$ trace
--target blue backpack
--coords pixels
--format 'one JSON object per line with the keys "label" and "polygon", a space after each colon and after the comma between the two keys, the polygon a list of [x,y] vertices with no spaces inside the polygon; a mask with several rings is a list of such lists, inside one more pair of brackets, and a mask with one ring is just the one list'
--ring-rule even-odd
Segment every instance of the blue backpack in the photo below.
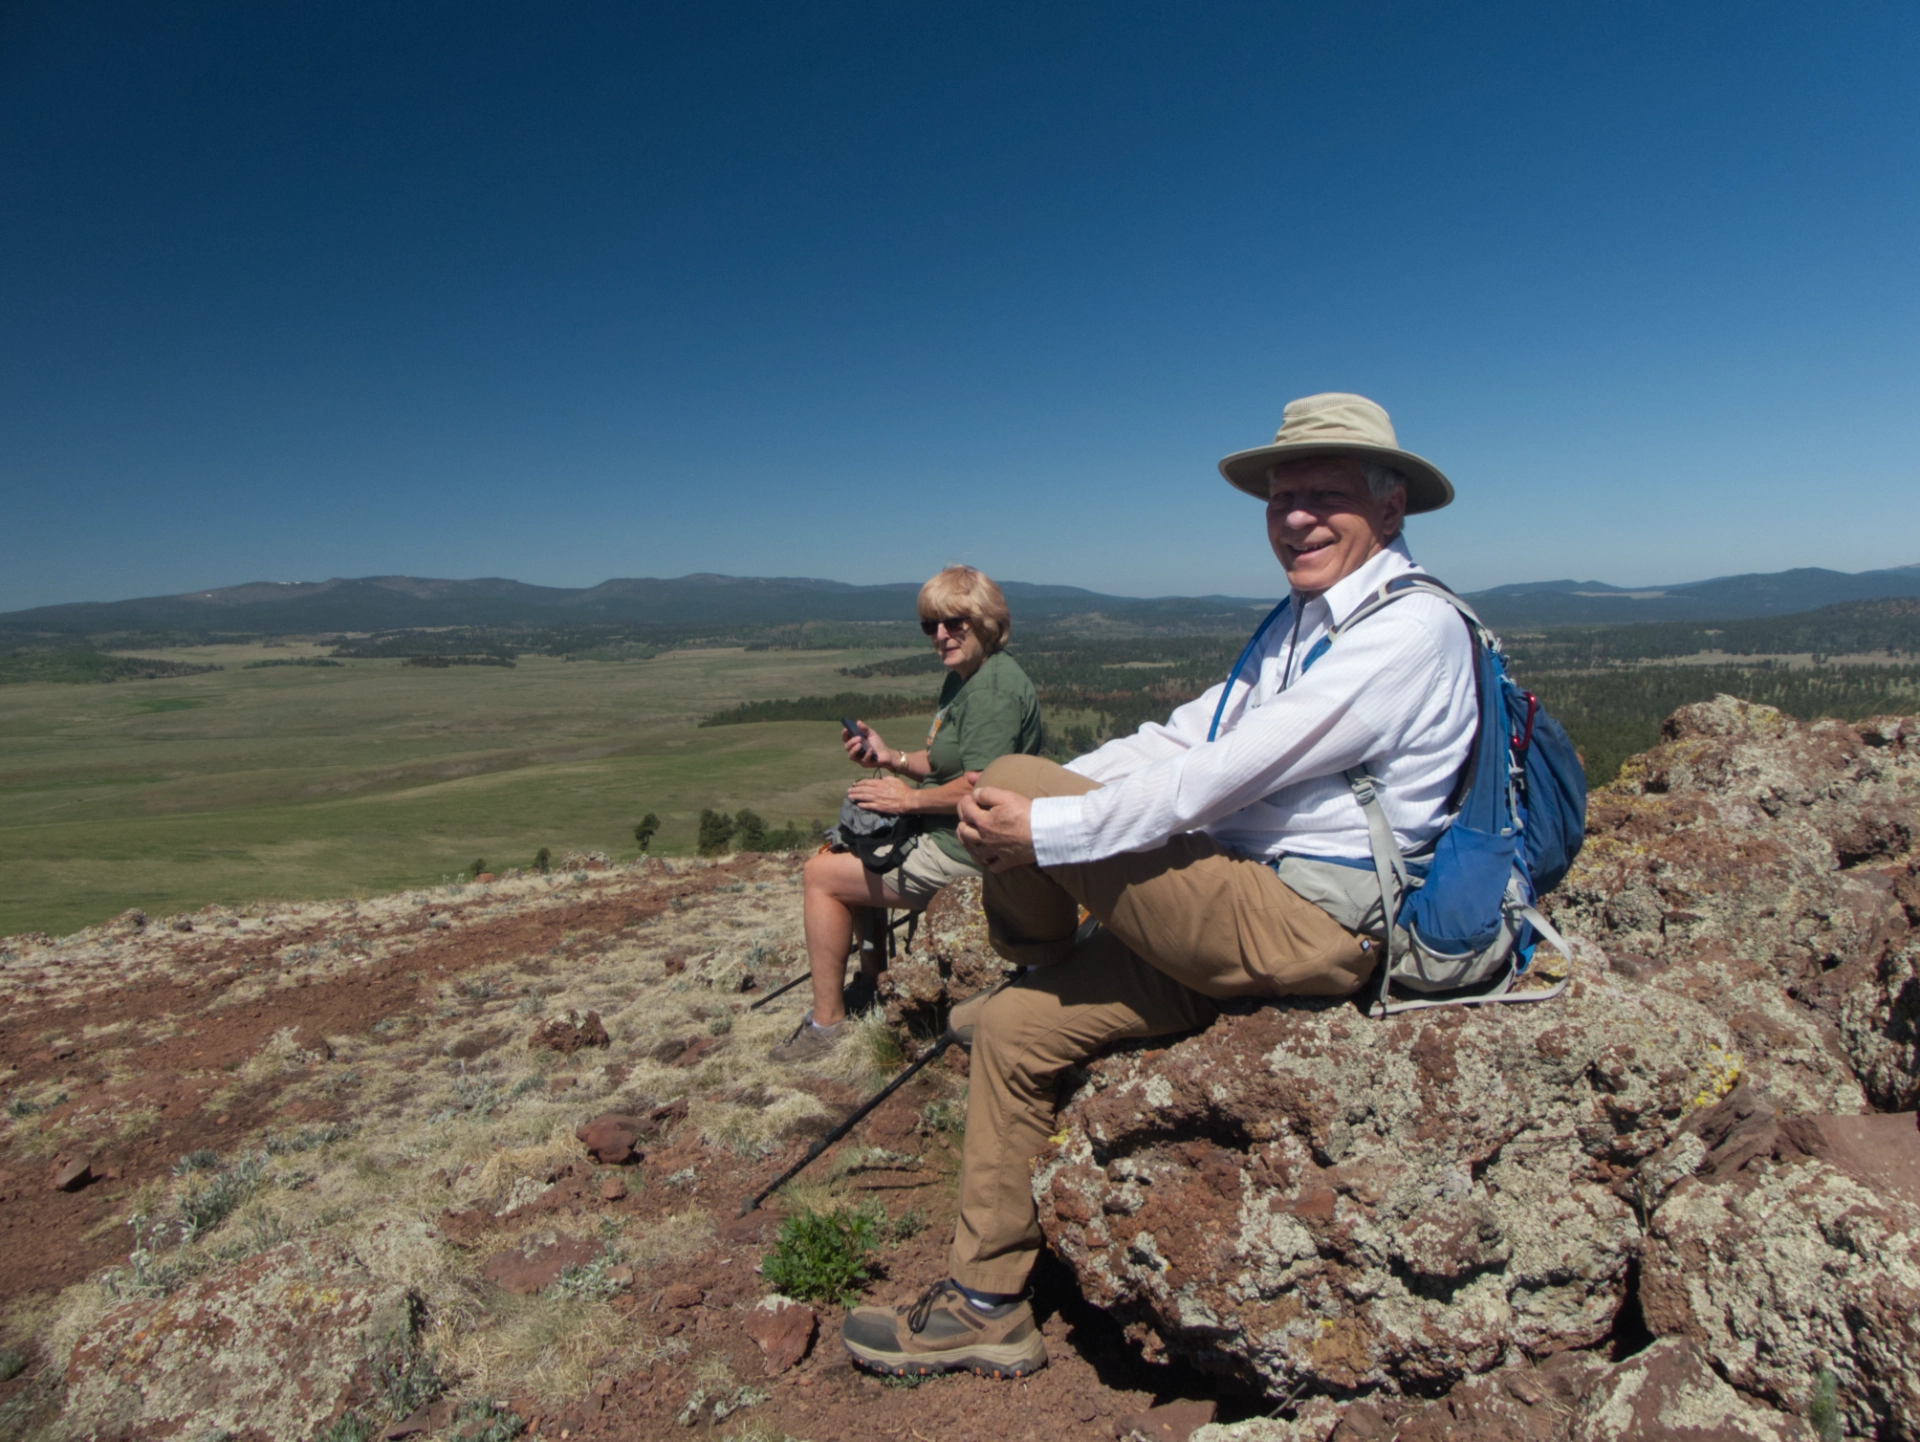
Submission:
{"label": "blue backpack", "polygon": [[[1513,986],[1529,969],[1539,939],[1571,960],[1566,940],[1538,911],[1535,903],[1561,881],[1583,843],[1586,791],[1583,767],[1565,730],[1508,676],[1499,641],[1457,595],[1430,577],[1414,575],[1391,580],[1308,652],[1302,674],[1346,631],[1406,595],[1421,592],[1439,597],[1460,612],[1472,636],[1479,712],[1475,739],[1456,785],[1446,827],[1434,841],[1411,856],[1401,853],[1377,796],[1377,783],[1362,765],[1344,773],[1368,821],[1372,863],[1284,855],[1272,864],[1283,881],[1352,930],[1384,937],[1387,951],[1374,1016],[1426,1007],[1545,1000],[1560,995],[1567,983],[1515,993]],[[1291,597],[1277,605],[1255,632],[1228,677],[1207,738],[1214,739],[1235,680],[1253,657],[1265,632],[1289,609]],[[1396,984],[1416,999],[1394,1000]]]}

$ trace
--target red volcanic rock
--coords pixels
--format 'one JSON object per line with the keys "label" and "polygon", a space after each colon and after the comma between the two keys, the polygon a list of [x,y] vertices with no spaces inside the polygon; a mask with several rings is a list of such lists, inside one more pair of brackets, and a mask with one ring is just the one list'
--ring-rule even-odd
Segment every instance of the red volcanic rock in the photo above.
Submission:
{"label": "red volcanic rock", "polygon": [[1690,1342],[1660,1341],[1620,1363],[1610,1363],[1603,1352],[1560,1353],[1535,1366],[1509,1366],[1465,1380],[1436,1402],[1393,1397],[1338,1406],[1323,1398],[1302,1408],[1302,1422],[1315,1412],[1321,1425],[1309,1431],[1296,1422],[1289,1442],[1327,1436],[1329,1442],[1530,1442],[1813,1442],[1816,1435],[1803,1419],[1754,1404],[1717,1377],[1704,1354]]}
{"label": "red volcanic rock", "polygon": [[600,1196],[603,1201],[614,1202],[624,1199],[629,1193],[625,1180],[617,1176],[604,1178],[600,1186]]}
{"label": "red volcanic rock", "polygon": [[553,1018],[538,1024],[529,1038],[528,1049],[549,1049],[568,1056],[579,1050],[592,1047],[604,1048],[611,1045],[611,1041],[597,1012],[588,1011],[583,1019],[570,1015],[564,1018]]}
{"label": "red volcanic rock", "polygon": [[791,1369],[804,1359],[812,1344],[817,1328],[817,1315],[813,1309],[785,1298],[766,1298],[750,1313],[743,1324],[744,1330],[761,1348],[767,1377],[775,1376]]}
{"label": "red volcanic rock", "polygon": [[1911,931],[1920,910],[1920,725],[1912,718],[1800,723],[1770,708],[1723,697],[1679,710],[1665,723],[1663,744],[1625,764],[1619,779],[1590,797],[1586,848],[1545,907],[1562,929],[1603,946],[1618,973],[1691,998],[1729,1024],[1749,1078],[1792,1112],[1829,1113],[1913,1109],[1920,1101],[1920,1041],[1914,997],[1920,994],[1920,942]]}
{"label": "red volcanic rock", "polygon": [[1211,1400],[1181,1400],[1124,1415],[1115,1421],[1113,1431],[1118,1442],[1187,1442],[1195,1430],[1212,1422],[1216,1412],[1216,1403]]}
{"label": "red volcanic rock", "polygon": [[57,1158],[50,1171],[48,1184],[51,1190],[67,1192],[78,1191],[94,1179],[91,1158],[84,1156],[74,1158],[64,1157]]}
{"label": "red volcanic rock", "polygon": [[1089,1301],[1170,1351],[1260,1380],[1270,1395],[1429,1392],[1517,1356],[1596,1346],[1611,1334],[1642,1242],[1641,1225],[1626,1177],[1673,1139],[1693,1106],[1730,1086],[1738,1069],[1727,1027],[1686,997],[1618,981],[1583,964],[1564,997],[1549,1003],[1419,1012],[1375,1022],[1349,1002],[1302,1000],[1221,1018],[1199,1036],[1099,1057],[1060,1114],[1061,1142],[1041,1155],[1034,1186],[1052,1249],[1072,1266]]}
{"label": "red volcanic rock", "polygon": [[608,1113],[594,1118],[575,1130],[576,1139],[583,1143],[595,1161],[607,1165],[622,1165],[638,1159],[637,1142],[652,1130],[647,1120],[632,1115]]}
{"label": "red volcanic rock", "polygon": [[495,1254],[483,1267],[483,1275],[501,1289],[520,1295],[531,1295],[554,1283],[567,1268],[586,1265],[600,1255],[601,1245],[590,1240],[563,1237],[550,1244],[537,1245],[525,1252],[511,1249]]}
{"label": "red volcanic rock", "polygon": [[1920,1206],[1907,1191],[1920,1167],[1920,1142],[1907,1115],[1808,1117],[1782,1116],[1764,1095],[1742,1086],[1716,1107],[1701,1113],[1634,1178],[1641,1204],[1652,1213],[1642,1263],[1641,1302],[1650,1331],[1696,1341],[1711,1353],[1718,1368],[1741,1392],[1804,1413],[1820,1372],[1832,1372],[1846,1433],[1912,1442],[1920,1438]]}
{"label": "red volcanic rock", "polygon": [[939,891],[923,912],[912,946],[893,959],[877,986],[888,1020],[892,1025],[927,1028],[942,1022],[948,1009],[954,1004],[1003,980],[1011,968],[988,946],[979,880],[969,877]]}
{"label": "red volcanic rock", "polygon": [[680,1310],[699,1306],[703,1300],[703,1294],[699,1288],[685,1282],[672,1284],[665,1288],[661,1296],[661,1305],[669,1309]]}

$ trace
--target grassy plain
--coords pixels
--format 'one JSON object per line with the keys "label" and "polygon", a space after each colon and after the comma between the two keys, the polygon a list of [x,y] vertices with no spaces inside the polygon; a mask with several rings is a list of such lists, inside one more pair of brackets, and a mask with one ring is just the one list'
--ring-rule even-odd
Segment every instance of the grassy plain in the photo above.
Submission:
{"label": "grassy plain", "polygon": [[[136,905],[159,915],[215,902],[361,895],[437,881],[483,857],[492,868],[529,865],[537,849],[634,855],[633,824],[649,810],[662,818],[656,853],[690,854],[699,810],[753,808],[772,825],[833,816],[852,777],[831,724],[794,722],[698,729],[699,716],[740,702],[843,689],[836,668],[898,657],[902,652],[682,650],[644,661],[596,663],[524,655],[516,667],[409,668],[392,659],[350,661],[341,667],[244,669],[245,662],[320,653],[315,647],[240,645],[168,650],[167,660],[220,663],[226,670],[191,677],[98,684],[25,683],[0,687],[0,935],[33,929],[62,933]],[[862,682],[864,690],[932,695],[937,677],[911,676]],[[885,722],[888,737],[910,745],[925,732],[925,716]]]}

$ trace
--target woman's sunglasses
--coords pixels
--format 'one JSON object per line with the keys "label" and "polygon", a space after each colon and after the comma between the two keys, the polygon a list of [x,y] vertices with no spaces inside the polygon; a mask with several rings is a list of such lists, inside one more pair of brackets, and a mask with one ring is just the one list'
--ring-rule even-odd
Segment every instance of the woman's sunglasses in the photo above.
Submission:
{"label": "woman's sunglasses", "polygon": [[971,625],[967,617],[949,617],[932,620],[922,620],[920,624],[924,634],[929,637],[933,637],[939,628],[944,626],[950,636],[957,636],[965,633]]}

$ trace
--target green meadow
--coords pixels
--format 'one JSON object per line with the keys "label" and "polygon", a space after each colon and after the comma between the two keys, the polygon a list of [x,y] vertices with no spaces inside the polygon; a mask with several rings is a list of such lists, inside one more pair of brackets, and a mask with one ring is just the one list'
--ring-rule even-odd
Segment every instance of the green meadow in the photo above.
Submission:
{"label": "green meadow", "polygon": [[[753,808],[772,826],[832,817],[855,770],[844,761],[835,724],[813,721],[698,728],[700,716],[743,703],[846,689],[838,668],[895,659],[901,651],[674,651],[642,661],[578,662],[525,654],[515,667],[405,668],[398,659],[354,660],[337,667],[245,668],[247,662],[321,654],[320,648],[242,645],[167,650],[166,660],[221,664],[221,672],[93,685],[32,682],[0,686],[0,936],[29,930],[64,933],[136,905],[158,915],[215,903],[357,895],[442,881],[482,858],[491,869],[531,865],[537,850],[637,855],[632,827],[649,810],[662,818],[655,854],[692,854],[699,810]],[[861,690],[933,696],[938,676],[863,679]],[[928,725],[926,714],[879,723],[888,739],[912,746]]]}

